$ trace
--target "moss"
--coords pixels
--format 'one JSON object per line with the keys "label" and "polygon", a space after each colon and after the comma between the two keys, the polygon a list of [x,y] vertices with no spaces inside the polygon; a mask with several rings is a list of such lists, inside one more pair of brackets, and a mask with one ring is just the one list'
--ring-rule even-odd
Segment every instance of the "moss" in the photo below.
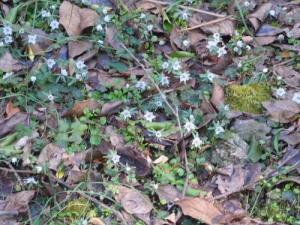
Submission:
{"label": "moss", "polygon": [[231,85],[226,88],[226,98],[225,100],[226,104],[229,104],[230,108],[234,110],[251,113],[258,114],[262,113],[262,102],[263,102],[270,99],[271,97],[271,92],[269,86],[266,84],[248,84],[246,85]]}

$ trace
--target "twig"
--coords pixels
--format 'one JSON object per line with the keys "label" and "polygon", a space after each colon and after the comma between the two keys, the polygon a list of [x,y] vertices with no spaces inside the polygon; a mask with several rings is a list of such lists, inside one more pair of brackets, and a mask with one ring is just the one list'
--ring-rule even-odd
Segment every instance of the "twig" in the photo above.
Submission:
{"label": "twig", "polygon": [[180,31],[188,31],[196,29],[201,27],[210,25],[226,20],[232,18],[232,16],[227,16],[225,17],[216,19],[206,22],[196,25],[195,26],[183,29]]}
{"label": "twig", "polygon": [[[227,16],[223,15],[207,11],[203,10],[190,7],[182,5],[178,5],[179,8],[185,9],[197,12],[204,14],[213,16],[218,17],[225,17]],[[154,0],[147,0],[145,1],[151,2],[156,4],[165,5],[170,5],[173,4],[169,2],[165,2]]]}

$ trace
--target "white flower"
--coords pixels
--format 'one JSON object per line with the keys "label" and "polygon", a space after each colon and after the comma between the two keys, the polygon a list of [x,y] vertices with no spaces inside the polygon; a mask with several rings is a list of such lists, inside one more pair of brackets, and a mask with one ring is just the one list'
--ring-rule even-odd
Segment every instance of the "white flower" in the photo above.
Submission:
{"label": "white flower", "polygon": [[102,11],[104,13],[102,14],[107,14],[109,9],[108,7],[104,7]]}
{"label": "white flower", "polygon": [[67,70],[63,69],[61,69],[61,75],[64,76],[68,76],[68,74]]}
{"label": "white flower", "polygon": [[162,107],[162,101],[158,99],[158,100],[155,101],[156,108],[157,107]]}
{"label": "white flower", "polygon": [[211,71],[207,71],[207,79],[211,82],[213,82],[215,77],[217,76],[215,74],[210,72]]}
{"label": "white flower", "polygon": [[12,36],[5,36],[4,39],[5,44],[9,44],[13,42]]}
{"label": "white flower", "polygon": [[249,7],[251,3],[249,1],[245,1],[244,4],[245,7]]}
{"label": "white flower", "polygon": [[183,20],[187,20],[189,16],[189,14],[187,10],[183,10],[180,12],[180,16]]}
{"label": "white flower", "polygon": [[220,33],[215,33],[214,32],[213,37],[215,41],[216,42],[220,42],[220,37],[221,39]]}
{"label": "white flower", "polygon": [[17,163],[18,159],[16,157],[12,157],[11,160],[12,163],[15,164]]}
{"label": "white flower", "polygon": [[265,73],[269,72],[268,71],[268,68],[264,68],[262,72]]}
{"label": "white flower", "polygon": [[41,173],[43,169],[42,166],[36,166],[35,169],[37,173]]}
{"label": "white flower", "polygon": [[48,97],[48,100],[52,102],[54,100],[54,96],[51,94],[50,94],[46,97]]}
{"label": "white flower", "polygon": [[283,79],[282,76],[277,76],[277,80],[280,81]]}
{"label": "white flower", "polygon": [[98,40],[97,42],[99,45],[103,45],[104,44],[103,40]]}
{"label": "white flower", "polygon": [[283,41],[284,39],[284,35],[283,34],[279,34],[277,38],[279,41]]}
{"label": "white flower", "polygon": [[4,42],[2,41],[0,41],[0,47],[3,47],[4,46]]}
{"label": "white flower", "polygon": [[242,48],[244,44],[243,45],[243,41],[239,40],[238,42],[237,40],[237,44],[236,42],[237,47]]}
{"label": "white flower", "polygon": [[165,43],[165,40],[161,39],[160,41],[159,39],[159,45],[165,45],[166,41]]}
{"label": "white flower", "polygon": [[24,34],[25,32],[26,31],[22,28],[19,29],[19,34]]}
{"label": "white flower", "polygon": [[233,48],[234,53],[235,52],[239,52],[240,49],[236,46]]}
{"label": "white flower", "polygon": [[190,74],[187,72],[183,72],[181,73],[180,74],[180,82],[182,82],[186,84],[187,81],[190,80]]}
{"label": "white flower", "polygon": [[105,23],[106,22],[110,22],[111,20],[111,16],[110,15],[106,15],[104,18]]}
{"label": "white flower", "polygon": [[270,10],[269,13],[270,16],[275,17],[276,15],[276,11],[274,10]]}
{"label": "white flower", "polygon": [[131,118],[132,116],[131,111],[127,108],[125,108],[120,114],[123,119],[126,120]]}
{"label": "white flower", "polygon": [[86,66],[85,64],[82,60],[78,60],[75,64],[77,69],[81,70],[85,68]]}
{"label": "white flower", "polygon": [[140,19],[142,19],[146,17],[146,14],[145,13],[141,13],[140,15]]}
{"label": "white flower", "polygon": [[185,47],[188,47],[190,44],[189,40],[185,39],[187,40],[183,40],[183,42],[182,42]]}
{"label": "white flower", "polygon": [[28,44],[36,44],[37,36],[38,35],[28,35]]}
{"label": "white flower", "polygon": [[279,88],[277,89],[276,89],[275,93],[274,93],[277,98],[283,98],[286,94],[286,92],[284,88]]}
{"label": "white flower", "polygon": [[162,132],[160,131],[154,131],[154,134],[156,138],[160,139],[162,136]]}
{"label": "white flower", "polygon": [[3,27],[3,32],[5,36],[11,36],[12,34],[12,28],[9,26],[7,25]]}
{"label": "white flower", "polygon": [[148,31],[152,31],[153,30],[153,26],[154,25],[151,24],[147,25],[147,29]]}
{"label": "white flower", "polygon": [[246,50],[249,51],[251,50],[251,46],[250,45],[246,45]]}
{"label": "white flower", "polygon": [[288,38],[291,38],[293,36],[293,32],[292,31],[288,31],[286,34]]}
{"label": "white flower", "polygon": [[217,47],[218,43],[218,41],[213,40],[209,40],[206,47],[211,51],[215,49]]}
{"label": "white flower", "polygon": [[96,30],[99,31],[103,31],[103,28],[101,24],[99,24],[96,26]]}
{"label": "white flower", "polygon": [[137,82],[135,86],[136,88],[142,91],[144,91],[146,88],[147,87],[147,83],[143,81],[141,81],[141,80]]}
{"label": "white flower", "polygon": [[125,170],[127,173],[131,171],[131,167],[128,165],[126,165],[125,168]]}
{"label": "white flower", "polygon": [[87,71],[82,71],[81,73],[77,73],[75,74],[75,78],[80,81],[81,81],[86,78],[87,75]]}
{"label": "white flower", "polygon": [[242,62],[239,62],[237,66],[239,68],[241,68],[243,66]]}
{"label": "white flower", "polygon": [[300,92],[295,92],[297,93],[294,93],[292,100],[293,101],[298,104],[300,104]]}
{"label": "white flower", "polygon": [[155,116],[152,112],[146,111],[144,115],[144,119],[149,122],[152,122],[155,118]]}
{"label": "white flower", "polygon": [[166,61],[162,63],[162,67],[163,69],[167,69],[169,67],[169,63]]}
{"label": "white flower", "polygon": [[201,147],[204,143],[199,137],[197,134],[197,137],[196,135],[192,141],[192,147],[197,148]]}
{"label": "white flower", "polygon": [[52,20],[50,23],[51,30],[54,30],[59,28],[59,22],[56,20]]}
{"label": "white flower", "polygon": [[120,159],[120,156],[116,153],[112,155],[111,160],[111,161],[115,164],[119,163]]}
{"label": "white flower", "polygon": [[6,79],[12,76],[14,74],[11,72],[7,72],[3,75],[2,79]]}
{"label": "white flower", "polygon": [[170,82],[168,77],[163,75],[162,75],[160,79],[159,84],[163,86],[169,86]]}
{"label": "white flower", "polygon": [[172,66],[173,70],[177,71],[181,69],[181,65],[179,61],[177,60],[175,60],[172,64]]}
{"label": "white flower", "polygon": [[218,57],[222,57],[223,55],[227,54],[227,52],[225,48],[225,46],[220,48],[219,48],[217,52],[218,53]]}
{"label": "white flower", "polygon": [[215,128],[215,134],[218,135],[226,131],[224,129],[220,124],[217,124]]}
{"label": "white flower", "polygon": [[188,119],[184,125],[184,129],[188,131],[186,132],[190,132],[196,129],[196,127],[193,121],[193,119],[189,120]]}
{"label": "white flower", "polygon": [[36,76],[31,76],[31,78],[30,79],[32,83],[35,83],[36,79]]}
{"label": "white flower", "polygon": [[42,10],[41,12],[41,16],[44,18],[49,17],[51,16],[50,12],[45,10]]}
{"label": "white flower", "polygon": [[56,64],[54,59],[48,59],[47,58],[46,63],[49,69],[52,69],[55,64]]}
{"label": "white flower", "polygon": [[26,178],[23,180],[25,184],[37,184],[38,183],[35,179],[34,177],[28,177],[30,178]]}

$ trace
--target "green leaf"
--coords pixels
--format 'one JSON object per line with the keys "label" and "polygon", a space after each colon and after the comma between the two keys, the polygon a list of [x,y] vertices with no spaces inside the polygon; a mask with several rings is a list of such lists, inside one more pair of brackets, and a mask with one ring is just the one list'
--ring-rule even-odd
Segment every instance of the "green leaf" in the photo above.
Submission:
{"label": "green leaf", "polygon": [[174,51],[176,52],[172,52],[169,56],[173,58],[191,58],[195,56],[195,54],[191,52],[183,51]]}
{"label": "green leaf", "polygon": [[252,138],[249,148],[248,154],[248,158],[251,162],[255,163],[258,162],[263,154],[263,150],[261,145],[259,143],[255,138],[256,137],[252,137]]}
{"label": "green leaf", "polygon": [[201,191],[200,190],[188,187],[186,191],[186,195],[193,197],[195,197],[199,196],[199,195]]}
{"label": "green leaf", "polygon": [[127,65],[124,64],[120,62],[118,62],[114,61],[116,62],[111,62],[109,63],[109,67],[114,69],[118,71],[116,72],[120,72],[120,73],[128,71],[128,69]]}

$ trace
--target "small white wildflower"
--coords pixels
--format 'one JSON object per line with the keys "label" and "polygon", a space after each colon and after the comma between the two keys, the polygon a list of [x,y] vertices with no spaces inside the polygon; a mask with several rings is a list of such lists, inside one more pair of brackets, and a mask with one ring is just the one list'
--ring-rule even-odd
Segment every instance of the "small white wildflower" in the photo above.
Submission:
{"label": "small white wildflower", "polygon": [[140,15],[140,19],[144,19],[146,16],[146,14],[145,13],[141,13]]}
{"label": "small white wildflower", "polygon": [[25,33],[25,29],[24,28],[20,28],[19,30],[19,34],[24,34]]}
{"label": "small white wildflower", "polygon": [[54,101],[54,96],[52,94],[48,94],[48,96],[47,96],[49,101],[52,101],[50,102]]}
{"label": "small white wildflower", "polygon": [[207,50],[208,49],[211,51],[218,47],[217,44],[218,46],[218,41],[212,40],[208,40],[207,44],[206,48],[207,46]]}
{"label": "small white wildflower", "polygon": [[51,15],[49,11],[43,10],[42,9],[41,14],[42,18],[50,17]]}
{"label": "small white wildflower", "polygon": [[99,23],[96,27],[96,30],[99,31],[103,31],[103,26],[100,24]]}
{"label": "small white wildflower", "polygon": [[12,76],[14,74],[11,72],[7,72],[3,75],[2,79],[6,79]]}
{"label": "small white wildflower", "polygon": [[49,69],[52,69],[55,64],[56,64],[54,59],[48,59],[47,58],[46,63]]}
{"label": "small white wildflower", "polygon": [[221,33],[215,33],[214,32],[213,37],[215,41],[216,42],[220,42],[221,35],[219,34]]}
{"label": "small white wildflower", "polygon": [[172,64],[172,66],[173,70],[177,71],[181,69],[181,65],[179,61],[177,60],[175,60]]}
{"label": "small white wildflower", "polygon": [[128,173],[132,170],[130,166],[126,164],[125,169],[126,172]]}
{"label": "small white wildflower", "polygon": [[284,88],[280,88],[276,89],[276,90],[274,94],[277,98],[283,98],[286,94],[286,92]]}
{"label": "small white wildflower", "polygon": [[190,132],[196,129],[196,127],[192,119],[191,120],[187,120],[185,124],[184,125],[184,129],[188,132]]}
{"label": "small white wildflower", "polygon": [[126,120],[131,118],[132,116],[131,111],[127,108],[125,108],[120,114],[123,119]]}
{"label": "small white wildflower", "polygon": [[187,72],[184,72],[180,73],[180,78],[179,76],[180,82],[182,82],[186,84],[187,81],[190,80],[190,74]]}
{"label": "small white wildflower", "polygon": [[264,68],[262,72],[265,73],[269,72],[268,71],[268,68]]}
{"label": "small white wildflower", "polygon": [[68,76],[68,73],[66,69],[61,69],[61,75],[64,76]]}
{"label": "small white wildflower", "polygon": [[18,159],[16,157],[12,157],[11,160],[12,163],[15,164],[17,163]]}
{"label": "small white wildflower", "polygon": [[154,131],[154,134],[156,138],[160,139],[162,136],[162,132],[160,131]]}
{"label": "small white wildflower", "polygon": [[37,39],[37,35],[28,35],[28,44],[36,44]]}
{"label": "small white wildflower", "polygon": [[109,8],[108,7],[104,7],[102,11],[104,13],[102,14],[107,14],[109,10]]}
{"label": "small white wildflower", "polygon": [[288,38],[291,38],[293,36],[293,32],[292,31],[288,31],[286,34]]}
{"label": "small white wildflower", "polygon": [[159,186],[159,184],[155,184],[157,183],[153,184],[152,185],[155,190],[158,190]]}
{"label": "small white wildflower", "polygon": [[135,86],[136,88],[142,91],[144,91],[146,88],[147,87],[147,83],[143,81],[141,81],[141,80],[137,82]]}
{"label": "small white wildflower", "polygon": [[148,31],[152,31],[153,30],[153,26],[154,25],[151,24],[147,25],[147,29]]}
{"label": "small white wildflower", "polygon": [[218,57],[222,57],[222,56],[227,54],[227,52],[225,48],[226,47],[222,47],[218,49],[217,54],[218,52]]}
{"label": "small white wildflower", "polygon": [[237,41],[236,45],[238,46],[236,47],[242,48],[244,45],[243,41],[239,40],[240,41]]}
{"label": "small white wildflower", "polygon": [[275,17],[276,15],[276,11],[274,10],[270,10],[269,13],[270,16]]}
{"label": "small white wildflower", "polygon": [[239,52],[240,50],[236,45],[233,49],[234,52]]}
{"label": "small white wildflower", "polygon": [[245,1],[244,4],[245,7],[249,7],[251,3],[249,1]]}
{"label": "small white wildflower", "polygon": [[86,66],[85,64],[82,60],[78,60],[75,64],[77,69],[81,70],[85,68]]}
{"label": "small white wildflower", "polygon": [[167,69],[169,67],[169,63],[166,61],[164,62],[163,62],[161,66],[162,66],[163,69]]}
{"label": "small white wildflower", "polygon": [[282,76],[277,76],[277,80],[280,81],[283,79]]}
{"label": "small white wildflower", "polygon": [[23,180],[25,184],[37,184],[38,183],[35,179],[34,177],[28,177],[30,178],[26,178]]}
{"label": "small white wildflower", "polygon": [[13,35],[12,34],[12,28],[8,25],[7,25],[3,27],[3,31],[4,35],[9,36]]}
{"label": "small white wildflower", "polygon": [[3,47],[4,46],[4,42],[2,41],[0,41],[0,47]]}
{"label": "small white wildflower", "polygon": [[250,45],[246,45],[246,50],[249,51],[251,50],[251,46]]}
{"label": "small white wildflower", "polygon": [[279,41],[283,41],[284,39],[284,35],[283,34],[279,34],[277,38]]}
{"label": "small white wildflower", "polygon": [[151,122],[155,119],[155,115],[151,112],[150,111],[146,111],[144,115],[144,119],[149,122]]}
{"label": "small white wildflower", "polygon": [[215,134],[218,135],[225,132],[224,128],[220,125],[218,124],[215,128]]}
{"label": "small white wildflower", "polygon": [[43,169],[42,166],[36,166],[35,169],[37,173],[41,173]]}
{"label": "small white wildflower", "polygon": [[5,36],[4,39],[5,44],[10,44],[14,41],[13,40],[12,36]]}
{"label": "small white wildflower", "polygon": [[298,104],[300,104],[300,92],[295,92],[297,93],[294,93],[292,100],[293,101]]}
{"label": "small white wildflower", "polygon": [[165,40],[161,39],[160,41],[159,39],[159,45],[165,45],[166,41],[165,43]]}
{"label": "small white wildflower", "polygon": [[199,137],[197,134],[197,137],[196,135],[192,141],[192,147],[196,148],[200,148],[204,143]]}
{"label": "small white wildflower", "polygon": [[30,80],[31,80],[32,83],[35,83],[36,79],[37,79],[36,76],[31,76]]}
{"label": "small white wildflower", "polygon": [[111,21],[111,16],[110,15],[106,15],[104,18],[104,21],[107,22],[107,23]]}
{"label": "small white wildflower", "polygon": [[239,68],[241,68],[243,66],[242,62],[239,62],[237,66]]}
{"label": "small white wildflower", "polygon": [[120,156],[118,154],[114,154],[111,158],[111,161],[115,164],[119,163],[120,159]]}
{"label": "small white wildflower", "polygon": [[156,108],[157,107],[162,107],[162,101],[160,100],[159,100],[155,101]]}
{"label": "small white wildflower", "polygon": [[50,23],[51,30],[54,30],[59,28],[59,22],[56,20],[52,20]]}
{"label": "small white wildflower", "polygon": [[96,42],[100,45],[103,45],[104,43],[104,41],[103,40],[99,40]]}
{"label": "small white wildflower", "polygon": [[183,20],[187,20],[189,18],[189,14],[187,10],[183,10],[180,12],[180,16]]}
{"label": "small white wildflower", "polygon": [[215,74],[210,72],[211,71],[207,71],[207,79],[211,82],[213,82],[215,77],[217,76]]}
{"label": "small white wildflower", "polygon": [[162,75],[160,79],[159,84],[163,86],[169,86],[170,82],[168,77],[163,75]]}
{"label": "small white wildflower", "polygon": [[187,40],[183,40],[182,44],[186,47],[188,47],[190,45],[190,41],[186,39]]}

